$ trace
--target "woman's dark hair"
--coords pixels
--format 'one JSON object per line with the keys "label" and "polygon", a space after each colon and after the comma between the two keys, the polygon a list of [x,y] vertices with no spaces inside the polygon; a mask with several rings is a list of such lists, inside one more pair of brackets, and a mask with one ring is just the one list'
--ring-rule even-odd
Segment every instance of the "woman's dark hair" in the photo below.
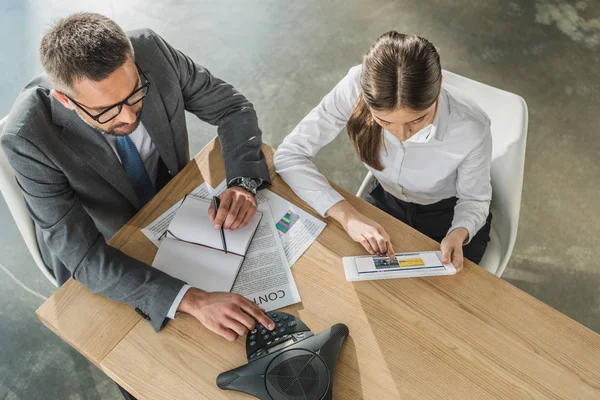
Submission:
{"label": "woman's dark hair", "polygon": [[379,37],[364,56],[360,82],[362,88],[358,103],[347,124],[347,131],[361,160],[376,170],[382,170],[379,154],[382,142],[382,128],[374,119],[370,110],[383,111],[392,111],[400,109],[407,109],[413,111],[424,111],[436,101],[440,93],[442,77],[439,56],[435,48],[427,39],[414,35],[406,35],[391,30]]}

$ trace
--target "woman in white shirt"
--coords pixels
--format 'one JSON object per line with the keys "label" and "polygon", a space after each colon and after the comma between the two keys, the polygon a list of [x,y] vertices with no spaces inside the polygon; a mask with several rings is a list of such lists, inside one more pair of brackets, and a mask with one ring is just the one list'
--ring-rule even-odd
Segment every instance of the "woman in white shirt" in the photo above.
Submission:
{"label": "woman in white shirt", "polygon": [[424,38],[391,31],[378,38],[365,55],[362,65],[351,68],[349,72],[298,125],[279,147],[275,155],[275,169],[298,195],[322,215],[336,219],[354,240],[361,243],[370,254],[394,254],[390,237],[380,225],[362,215],[334,190],[312,161],[317,152],[335,138],[345,126],[360,159],[376,178],[377,182],[367,198],[369,202],[441,243],[443,261],[462,266],[464,256],[477,263],[481,260],[489,239],[491,190],[490,171],[492,145],[489,118],[476,104],[451,86],[443,84],[439,56],[433,45]]}

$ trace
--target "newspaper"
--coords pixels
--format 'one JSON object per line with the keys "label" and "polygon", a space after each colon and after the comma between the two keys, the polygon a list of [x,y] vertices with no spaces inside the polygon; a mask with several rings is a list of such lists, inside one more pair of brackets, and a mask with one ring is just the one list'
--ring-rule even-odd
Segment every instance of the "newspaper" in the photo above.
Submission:
{"label": "newspaper", "polygon": [[263,216],[247,252],[233,287],[232,292],[239,294],[254,302],[269,311],[281,308],[301,301],[300,297],[276,228],[271,211],[267,205],[263,204],[258,206],[258,210],[262,212]]}
{"label": "newspaper", "polygon": [[326,223],[314,217],[300,208],[276,194],[267,189],[263,189],[256,194],[257,204],[268,204],[275,220],[275,224],[290,266],[294,265],[300,257],[310,246],[316,239],[326,226]]}

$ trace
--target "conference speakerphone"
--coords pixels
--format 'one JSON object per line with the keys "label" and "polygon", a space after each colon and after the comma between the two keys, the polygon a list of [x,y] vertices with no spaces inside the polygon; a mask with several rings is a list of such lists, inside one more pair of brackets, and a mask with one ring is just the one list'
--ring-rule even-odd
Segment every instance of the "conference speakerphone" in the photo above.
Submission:
{"label": "conference speakerphone", "polygon": [[345,324],[337,324],[316,335],[300,320],[289,314],[275,311],[266,314],[277,325],[271,332],[259,323],[246,337],[246,349],[248,364],[220,374],[217,378],[217,386],[224,390],[234,390],[246,393],[265,400],[322,400],[332,399],[333,375],[337,358],[342,345],[349,332]]}

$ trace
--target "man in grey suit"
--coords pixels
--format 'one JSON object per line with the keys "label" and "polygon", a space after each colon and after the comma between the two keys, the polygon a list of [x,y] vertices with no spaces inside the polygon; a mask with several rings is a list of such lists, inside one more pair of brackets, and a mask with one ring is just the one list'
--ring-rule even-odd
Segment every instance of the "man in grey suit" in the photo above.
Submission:
{"label": "man in grey suit", "polygon": [[29,83],[15,102],[1,138],[1,144],[13,168],[35,226],[43,259],[62,285],[71,276],[94,292],[130,305],[158,331],[179,311],[190,313],[209,329],[229,340],[234,340],[254,327],[256,320],[273,330],[274,325],[255,303],[231,293],[206,293],[128,256],[105,242],[189,162],[188,135],[184,114],[186,109],[204,121],[217,126],[224,158],[229,189],[222,194],[219,215],[210,210],[216,228],[235,229],[246,224],[256,210],[256,189],[270,183],[266,162],[261,151],[261,133],[252,104],[230,85],[216,77],[148,29],[124,33],[115,22],[98,14],[78,13],[59,21],[43,38],[40,50],[41,61],[46,72]]}

